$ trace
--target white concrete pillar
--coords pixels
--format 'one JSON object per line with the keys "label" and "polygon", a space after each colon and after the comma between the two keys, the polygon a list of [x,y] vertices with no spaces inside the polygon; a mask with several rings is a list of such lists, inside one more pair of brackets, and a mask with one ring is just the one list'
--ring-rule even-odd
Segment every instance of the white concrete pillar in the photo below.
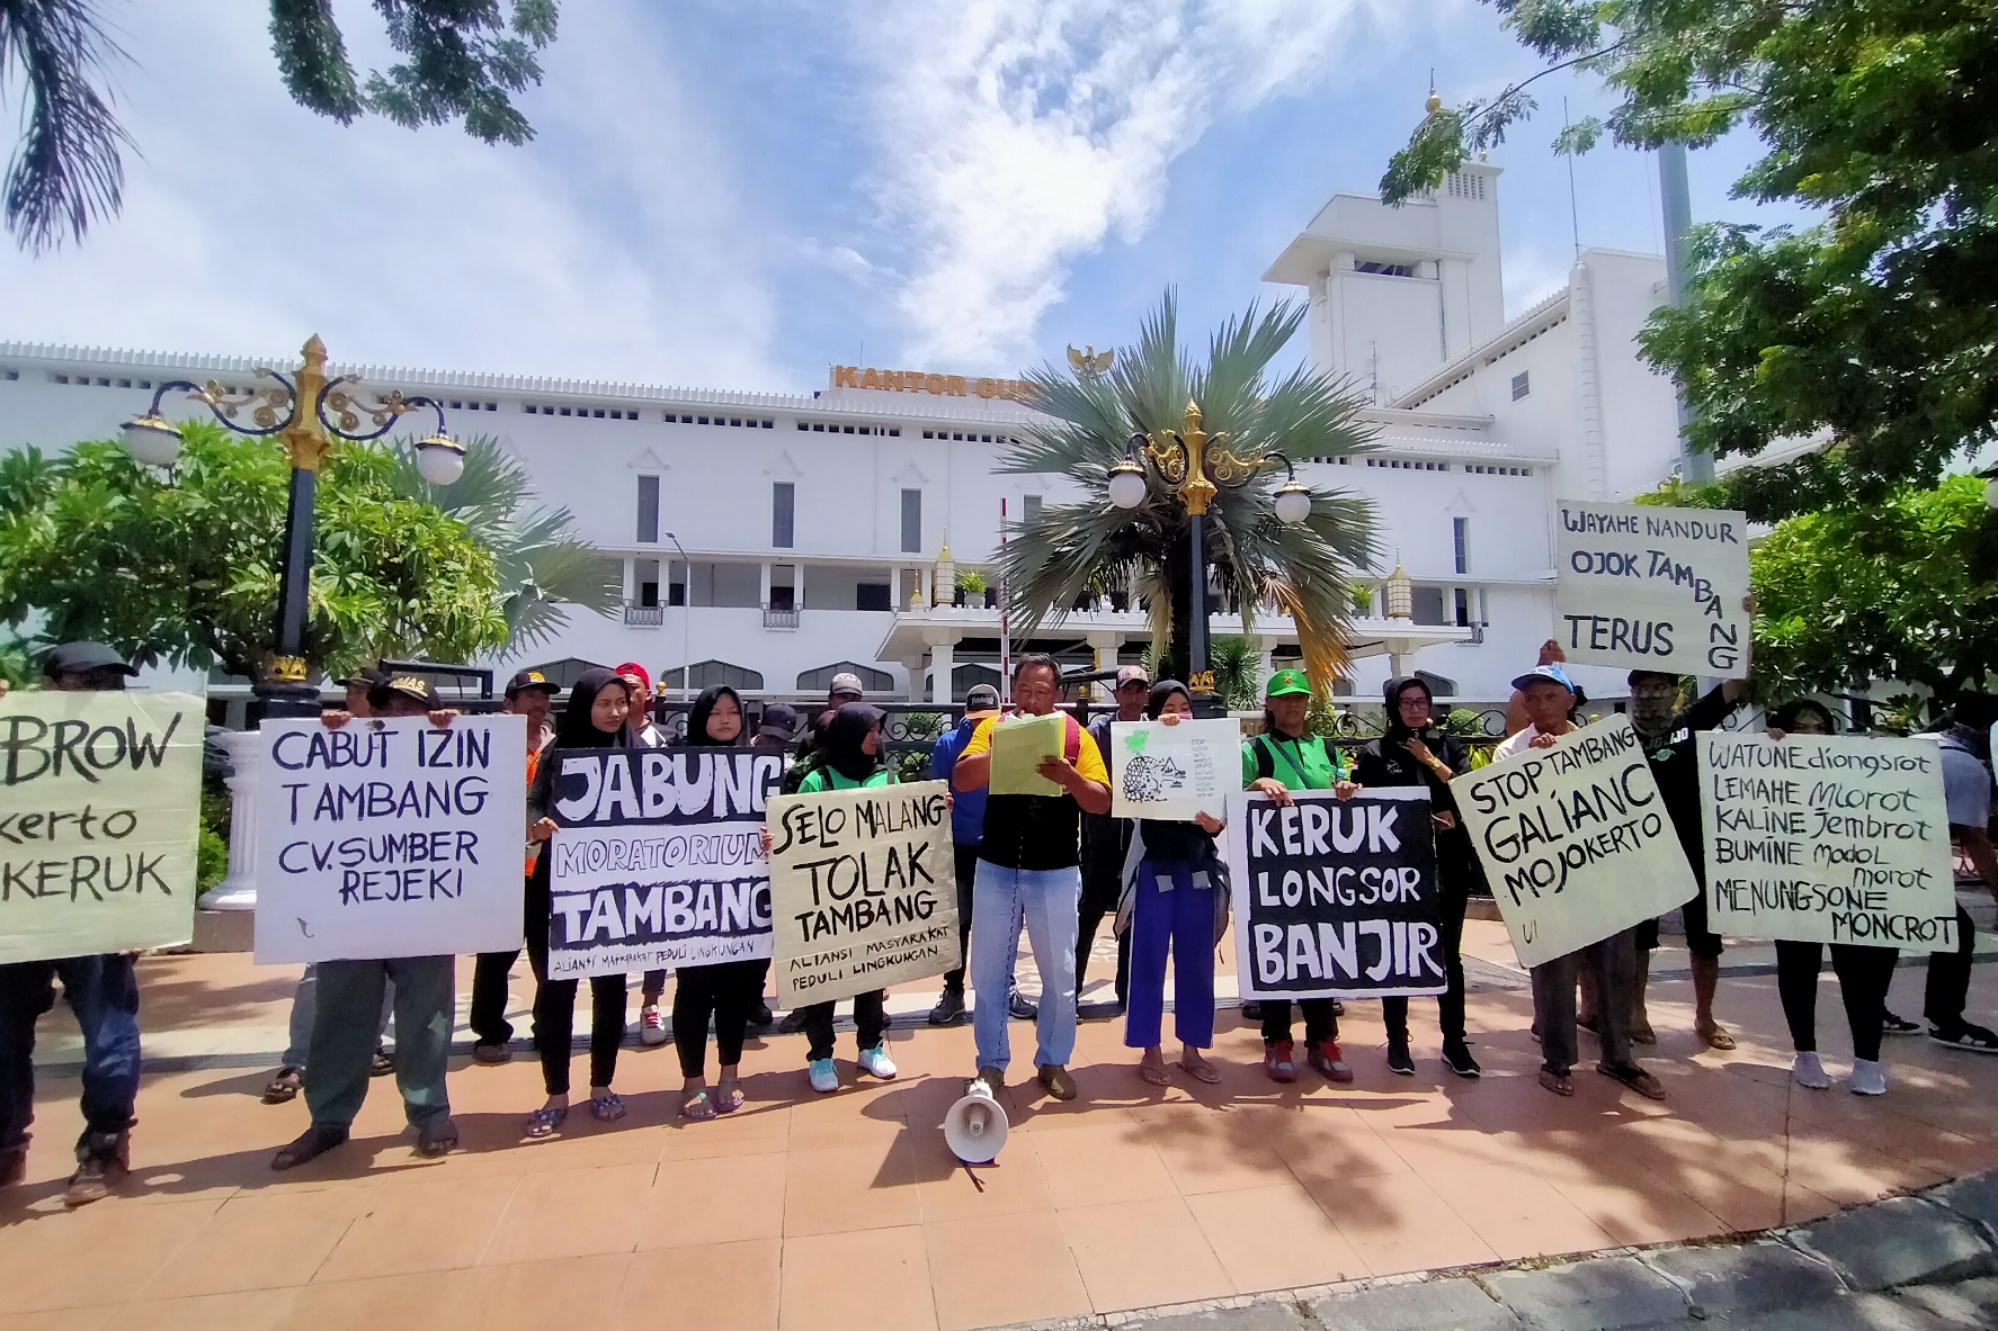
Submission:
{"label": "white concrete pillar", "polygon": [[627,605],[636,603],[636,560],[632,557],[626,557],[622,562],[621,600]]}
{"label": "white concrete pillar", "polygon": [[[1085,638],[1093,653],[1093,669],[1098,672],[1116,669],[1118,654],[1124,642],[1124,635],[1117,631],[1091,630]],[[1097,699],[1106,700],[1114,696],[1114,683],[1099,683],[1095,686]]]}
{"label": "white concrete pillar", "polygon": [[760,605],[767,609],[771,603],[773,580],[773,563],[765,560],[760,566]]}
{"label": "white concrete pillar", "polygon": [[954,669],[954,639],[935,642],[931,644],[932,701],[941,706],[948,706],[954,699],[953,673]]}
{"label": "white concrete pillar", "polygon": [[933,570],[931,566],[925,565],[918,568],[918,581],[919,589],[923,602],[928,606],[935,606],[933,591]]}
{"label": "white concrete pillar", "polygon": [[245,730],[226,733],[223,740],[230,762],[230,774],[226,781],[231,793],[231,825],[227,873],[224,880],[203,894],[196,903],[201,910],[253,911],[256,903],[255,871],[258,853],[257,832],[259,818],[258,789],[264,742],[258,730]]}

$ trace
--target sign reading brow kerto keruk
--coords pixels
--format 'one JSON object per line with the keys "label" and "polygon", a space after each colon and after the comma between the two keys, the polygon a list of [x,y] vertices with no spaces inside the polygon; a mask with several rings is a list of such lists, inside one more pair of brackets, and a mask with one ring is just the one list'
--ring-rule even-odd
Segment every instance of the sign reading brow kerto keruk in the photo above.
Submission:
{"label": "sign reading brow kerto keruk", "polygon": [[521,938],[521,855],[525,834],[525,719],[517,715],[457,716],[444,728],[425,718],[353,719],[335,730],[316,720],[267,720],[260,729],[266,744],[259,799],[255,957],[261,963],[469,954],[517,947]]}
{"label": "sign reading brow kerto keruk", "polygon": [[1627,717],[1619,715],[1560,737],[1551,747],[1533,749],[1456,778],[1451,786],[1522,966],[1540,965],[1667,912],[1691,899],[1698,888],[1637,736]]}
{"label": "sign reading brow kerto keruk", "polygon": [[189,695],[106,692],[16,692],[0,699],[0,963],[64,958],[179,944],[191,938],[196,880],[196,842],[204,721],[202,700]]}
{"label": "sign reading brow kerto keruk", "polygon": [[1745,515],[1741,512],[1563,501],[1559,503],[1557,586],[1557,636],[1570,662],[1729,678],[1747,678],[1751,616],[1744,606],[1750,591]]}
{"label": "sign reading brow kerto keruk", "polygon": [[1920,952],[1952,951],[1957,946],[1954,875],[1938,747],[1929,740],[1791,735],[1778,742],[1761,733],[1702,732],[1699,758],[1712,926],[1719,932],[1750,938],[1882,946]]}
{"label": "sign reading brow kerto keruk", "polygon": [[1446,988],[1430,801],[1424,788],[1383,788],[1340,801],[1329,791],[1293,791],[1291,807],[1280,808],[1260,793],[1236,792],[1229,801],[1226,842],[1242,995],[1256,998],[1366,997],[1439,994]]}
{"label": "sign reading brow kerto keruk", "polygon": [[780,1005],[822,1002],[939,975],[960,965],[955,879],[946,783],[936,781],[777,797],[770,801],[773,963]]}
{"label": "sign reading brow kerto keruk", "polygon": [[551,856],[548,974],[553,978],[572,978],[761,958],[771,956],[770,881],[761,841],[767,802],[782,778],[781,756],[743,749],[689,748],[668,750],[579,750],[546,754],[541,761],[555,764],[553,818],[560,826],[545,852]]}

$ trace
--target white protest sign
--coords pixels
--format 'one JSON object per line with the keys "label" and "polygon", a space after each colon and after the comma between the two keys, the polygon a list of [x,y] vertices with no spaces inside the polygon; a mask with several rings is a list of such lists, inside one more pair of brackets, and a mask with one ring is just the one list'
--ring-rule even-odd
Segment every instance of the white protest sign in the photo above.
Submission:
{"label": "white protest sign", "polygon": [[1148,818],[1191,822],[1202,811],[1218,819],[1224,815],[1229,795],[1240,790],[1242,730],[1232,718],[1207,720],[1115,722],[1111,725],[1113,786],[1111,816],[1119,818]]}
{"label": "white protest sign", "polygon": [[1561,737],[1549,748],[1533,748],[1454,779],[1450,787],[1484,868],[1522,966],[1547,962],[1674,909],[1693,897],[1699,889],[1629,718],[1619,715]]}
{"label": "white protest sign", "polygon": [[65,958],[180,944],[192,937],[205,706],[192,695],[124,692],[17,691],[0,698],[0,963]]}
{"label": "white protest sign", "polygon": [[1711,928],[1745,938],[1885,946],[1921,953],[1956,949],[1954,874],[1938,745],[1928,740],[1797,735],[1776,742],[1763,733],[1701,732],[1699,757]]}
{"label": "white protest sign", "polygon": [[266,743],[259,793],[255,959],[261,963],[469,954],[515,948],[522,941],[522,853],[525,837],[525,718],[516,715],[458,716],[444,729],[425,719],[353,719],[333,730],[318,720],[267,720],[260,729]]}
{"label": "white protest sign", "polygon": [[769,805],[773,969],[780,1006],[822,1002],[939,975],[960,965],[954,861],[946,783],[935,781],[771,798]]}
{"label": "white protest sign", "polygon": [[1744,607],[1750,591],[1746,516],[1741,512],[1563,501],[1559,502],[1556,635],[1570,662],[1739,679],[1747,678],[1751,617]]}

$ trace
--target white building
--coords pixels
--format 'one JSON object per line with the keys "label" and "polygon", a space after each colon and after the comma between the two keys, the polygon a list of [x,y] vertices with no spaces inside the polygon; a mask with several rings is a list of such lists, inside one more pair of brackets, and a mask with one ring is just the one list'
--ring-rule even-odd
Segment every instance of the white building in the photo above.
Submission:
{"label": "white building", "polygon": [[[606,664],[637,659],[675,686],[680,663],[692,659],[694,688],[721,681],[765,697],[821,697],[834,670],[858,668],[875,696],[922,699],[993,677],[1001,638],[998,610],[934,605],[934,569],[947,544],[958,568],[993,569],[1003,504],[1014,519],[1074,495],[1062,479],[993,474],[994,456],[1033,420],[1009,381],[838,367],[827,390],[808,395],[729,392],[346,365],[370,389],[440,398],[456,435],[493,434],[528,467],[542,502],[570,507],[582,534],[622,565],[625,609],[610,619],[574,610],[559,647],[506,666],[570,657]],[[1390,670],[1420,668],[1460,698],[1497,700],[1553,631],[1553,499],[1619,497],[1654,486],[1674,469],[1679,453],[1671,386],[1638,361],[1633,335],[1663,296],[1663,259],[1594,249],[1581,254],[1567,288],[1508,323],[1502,312],[1496,167],[1477,163],[1452,176],[1434,197],[1391,210],[1372,197],[1337,194],[1264,274],[1267,281],[1307,289],[1312,362],[1372,390],[1379,451],[1345,463],[1303,462],[1307,483],[1347,488],[1377,501],[1389,574],[1397,555],[1416,585],[1414,621],[1382,619],[1383,597],[1355,628],[1353,694],[1372,700]],[[0,342],[0,449],[110,437],[170,378],[248,387],[258,363],[288,370],[295,360],[113,351]],[[1073,614],[1035,639],[1100,667],[1137,655],[1149,634],[1134,608]],[[1256,621],[1265,661],[1296,654],[1296,634],[1285,619]],[[1619,674],[1581,669],[1580,680],[1597,696],[1622,693]],[[188,417],[204,410],[174,394],[168,413]],[[1240,632],[1239,619],[1216,616],[1216,635]]]}

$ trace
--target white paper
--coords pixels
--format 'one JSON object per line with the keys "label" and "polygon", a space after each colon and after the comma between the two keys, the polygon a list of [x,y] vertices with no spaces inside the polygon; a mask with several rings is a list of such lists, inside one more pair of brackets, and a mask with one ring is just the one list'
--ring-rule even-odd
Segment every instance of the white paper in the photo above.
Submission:
{"label": "white paper", "polygon": [[1189,821],[1202,811],[1217,819],[1225,816],[1228,795],[1241,789],[1241,731],[1233,719],[1183,720],[1171,726],[1159,721],[1113,722],[1111,728],[1112,817]]}
{"label": "white paper", "polygon": [[1746,516],[1741,512],[1559,501],[1556,635],[1569,662],[1738,679],[1748,676],[1751,616],[1743,607],[1750,591]]}

